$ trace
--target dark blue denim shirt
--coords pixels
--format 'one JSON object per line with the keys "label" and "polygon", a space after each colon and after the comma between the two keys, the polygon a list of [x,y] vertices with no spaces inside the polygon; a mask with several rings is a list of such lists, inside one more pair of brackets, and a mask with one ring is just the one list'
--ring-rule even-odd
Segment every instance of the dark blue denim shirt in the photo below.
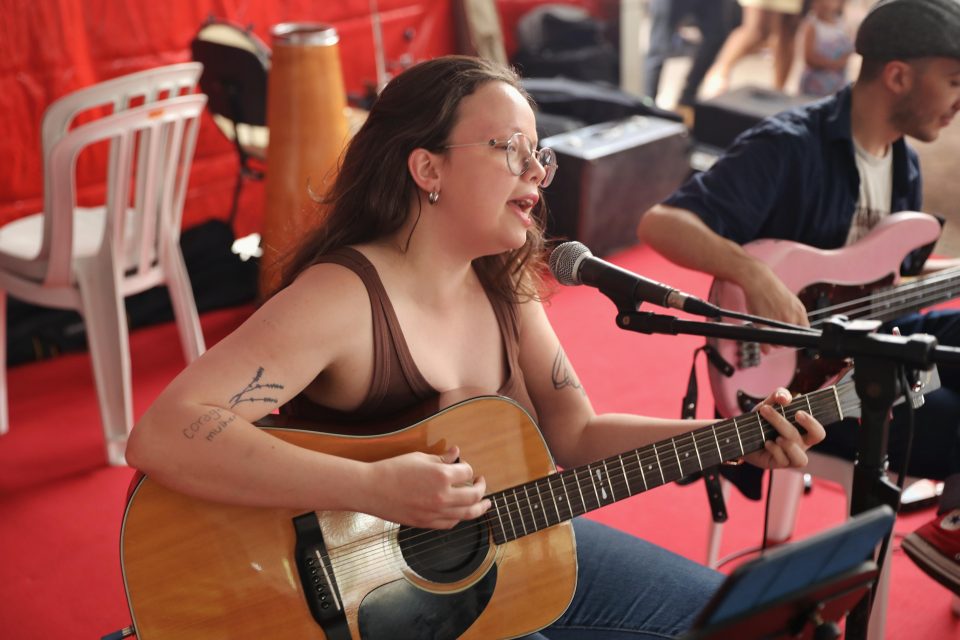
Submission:
{"label": "dark blue denim shirt", "polygon": [[[850,85],[833,96],[770,117],[739,136],[721,158],[707,171],[694,176],[663,203],[692,211],[718,234],[741,244],[760,238],[788,239],[825,249],[841,248],[846,240],[859,195],[860,178],[856,167],[851,126],[851,90]],[[893,176],[891,212],[921,209],[922,187],[918,156],[901,138],[892,145]]]}

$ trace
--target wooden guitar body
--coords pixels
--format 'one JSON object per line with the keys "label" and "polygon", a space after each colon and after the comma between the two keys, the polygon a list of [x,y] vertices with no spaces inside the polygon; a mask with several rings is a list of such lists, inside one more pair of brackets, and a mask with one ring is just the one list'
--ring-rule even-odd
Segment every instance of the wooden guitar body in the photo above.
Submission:
{"label": "wooden guitar body", "polygon": [[[354,436],[299,430],[282,422],[263,427],[273,435],[298,446],[356,460],[374,461],[415,451],[440,454],[457,444],[462,458],[486,478],[491,508],[481,517],[442,531],[399,526],[365,514],[231,506],[189,498],[142,477],[134,482],[121,531],[121,566],[137,638],[253,639],[283,637],[334,640],[481,640],[521,637],[551,624],[572,601],[578,575],[571,519],[763,448],[779,432],[756,412],[726,420],[580,466],[557,471],[538,429],[524,410],[510,399],[486,396],[461,402],[417,423],[382,435]],[[828,388],[795,398],[780,411],[794,425],[801,409],[826,424],[857,414],[859,402],[849,373],[846,379]]]}
{"label": "wooden guitar body", "polygon": [[[572,526],[567,522],[497,545],[485,527],[471,539],[471,550],[453,543],[454,554],[426,560],[416,552],[418,529],[404,546],[398,542],[399,526],[364,514],[341,512],[316,513],[328,556],[334,589],[328,589],[326,602],[335,609],[341,606],[346,626],[322,628],[308,606],[295,551],[298,541],[292,520],[305,514],[298,510],[240,507],[203,501],[174,492],[144,477],[132,489],[121,532],[121,561],[126,592],[138,638],[262,639],[267,638],[346,638],[376,640],[411,638],[506,638],[527,634],[551,624],[568,606],[576,586],[576,557]],[[272,435],[308,449],[369,462],[417,450],[440,454],[454,444],[494,493],[556,471],[539,430],[521,407],[504,398],[482,397],[463,402],[412,426],[381,436],[348,436],[275,427],[266,428]]]}

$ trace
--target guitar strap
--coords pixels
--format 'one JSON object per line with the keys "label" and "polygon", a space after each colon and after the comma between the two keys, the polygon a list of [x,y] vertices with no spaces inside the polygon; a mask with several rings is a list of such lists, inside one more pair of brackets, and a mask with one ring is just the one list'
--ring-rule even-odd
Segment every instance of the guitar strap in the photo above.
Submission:
{"label": "guitar strap", "polygon": [[[686,392],[682,402],[681,419],[695,419],[698,399],[698,385],[696,371],[697,357],[702,351],[706,356],[710,365],[715,367],[725,375],[729,377],[734,373],[734,369],[716,350],[712,345],[706,343],[694,351],[692,365]],[[702,472],[713,521],[719,523],[725,522],[728,518],[723,495],[720,474],[720,465],[706,468]]]}

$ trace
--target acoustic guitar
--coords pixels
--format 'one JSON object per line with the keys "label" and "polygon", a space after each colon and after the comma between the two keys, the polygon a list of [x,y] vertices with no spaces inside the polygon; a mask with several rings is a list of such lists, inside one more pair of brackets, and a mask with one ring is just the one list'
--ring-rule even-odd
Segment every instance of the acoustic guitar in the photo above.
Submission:
{"label": "acoustic guitar", "polygon": [[[902,212],[887,217],[858,242],[837,250],[822,250],[791,241],[763,239],[743,245],[746,252],[764,262],[805,305],[812,328],[817,328],[829,317],[839,314],[852,319],[890,320],[960,296],[960,269],[952,268],[902,282],[899,275],[901,262],[909,252],[935,242],[941,231],[940,223],[932,216],[915,212]],[[850,363],[844,359],[823,358],[813,351],[782,348],[763,354],[758,343],[710,338],[710,343],[734,371],[730,377],[713,365],[707,369],[718,414],[726,417],[743,414],[781,385],[795,393],[805,393],[821,387],[837,376]],[[715,280],[709,294],[709,301],[724,309],[747,312],[746,300],[742,289],[729,281]]]}
{"label": "acoustic guitar", "polygon": [[[755,412],[579,467],[558,471],[535,423],[517,403],[499,396],[466,399],[408,427],[373,437],[309,431],[279,419],[263,429],[275,437],[309,449],[368,462],[415,451],[441,453],[456,443],[463,459],[486,478],[493,507],[479,519],[462,522],[451,530],[428,530],[399,525],[360,513],[241,507],[209,502],[177,493],[143,476],[134,479],[121,530],[121,562],[126,592],[137,635],[141,640],[180,638],[226,639],[311,638],[332,640],[477,639],[509,638],[531,633],[552,623],[569,605],[576,586],[577,567],[572,518],[759,449],[777,432]],[[799,397],[780,410],[792,423],[798,410],[807,411],[826,424],[857,413],[859,402],[851,380]]]}

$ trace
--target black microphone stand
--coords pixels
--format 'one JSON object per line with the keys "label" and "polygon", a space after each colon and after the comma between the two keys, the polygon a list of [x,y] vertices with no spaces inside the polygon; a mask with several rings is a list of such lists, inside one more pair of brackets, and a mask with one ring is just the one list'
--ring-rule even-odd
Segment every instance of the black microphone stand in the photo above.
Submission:
{"label": "black microphone stand", "polygon": [[[620,301],[604,291],[618,306],[617,325],[625,330],[649,334],[694,335],[809,349],[828,357],[854,358],[855,388],[862,404],[861,428],[858,433],[858,454],[854,474],[851,516],[879,505],[889,505],[895,512],[899,506],[899,490],[887,479],[886,470],[890,410],[896,399],[905,393],[901,380],[917,380],[918,371],[931,369],[937,363],[960,364],[960,349],[938,346],[935,337],[923,334],[904,336],[873,333],[880,323],[876,321],[849,321],[840,315],[829,319],[820,331],[803,328],[791,329],[760,328],[756,326],[687,320],[667,315],[637,311],[634,301]],[[872,598],[864,597],[847,618],[846,637],[852,640],[865,640]],[[887,549],[892,531],[884,541],[881,549]]]}

